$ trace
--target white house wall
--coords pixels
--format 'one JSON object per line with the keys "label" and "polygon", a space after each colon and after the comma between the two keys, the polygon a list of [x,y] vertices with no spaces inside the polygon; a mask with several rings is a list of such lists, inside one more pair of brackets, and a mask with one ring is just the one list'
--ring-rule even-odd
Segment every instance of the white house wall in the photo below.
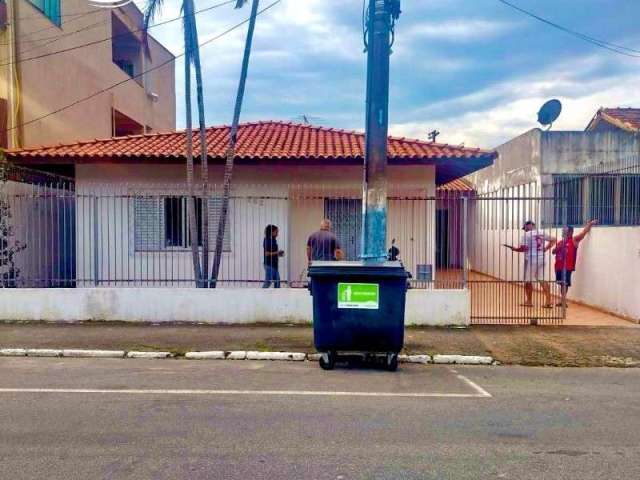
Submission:
{"label": "white house wall", "polygon": [[[43,321],[60,323],[83,321],[113,321],[143,323],[179,322],[213,324],[248,324],[259,323],[282,324],[311,324],[313,320],[312,297],[306,289],[246,289],[224,290],[146,288],[86,289],[0,289],[0,321]],[[468,326],[470,322],[470,295],[467,289],[453,290],[408,290],[405,311],[405,325],[430,326]]]}
{"label": "white house wall", "polygon": [[640,322],[640,227],[595,228],[580,245],[578,252],[577,269],[572,278],[573,285],[569,290],[569,299],[595,306]]}
{"label": "white house wall", "polygon": [[[79,196],[76,212],[77,226],[77,269],[80,286],[147,286],[152,279],[165,279],[167,286],[191,286],[192,264],[190,249],[141,252],[134,249],[134,195],[152,194],[161,195],[183,192],[183,186],[176,186],[184,177],[184,165],[78,165],[76,171],[76,186]],[[329,197],[348,188],[359,199],[362,167],[237,166],[234,175],[234,191],[229,213],[231,248],[224,255],[219,279],[257,280],[263,278],[262,243],[266,224],[275,224],[280,228],[279,245],[286,252],[280,270],[283,280],[299,280],[306,267],[306,239],[319,225],[325,214],[321,193]],[[411,256],[408,267],[413,269],[417,263],[433,263],[435,243],[426,233],[434,224],[435,209],[417,201],[411,212],[399,208],[391,201],[389,207],[389,244],[393,236],[403,253]],[[422,195],[435,193],[435,168],[430,166],[390,167],[390,182],[400,193],[419,188]],[[211,182],[222,180],[222,168],[215,166],[210,173]],[[210,225],[210,241],[212,251],[217,225]],[[95,225],[93,219],[96,214],[99,221]],[[210,254],[209,270],[214,257]],[[297,199],[302,191],[304,199]],[[101,197],[96,203],[95,194]],[[134,282],[122,281],[134,278]]]}
{"label": "white house wall", "polygon": [[[131,195],[144,193],[144,188],[136,188],[125,195],[99,196],[88,195],[82,187],[76,211],[78,244],[77,253],[77,269],[81,286],[147,286],[152,280],[162,279],[165,286],[190,286],[193,275],[191,249],[162,249],[136,250],[134,242],[135,227],[135,198]],[[229,279],[249,280],[262,278],[262,242],[265,226],[270,223],[278,225],[284,233],[288,231],[288,208],[285,192],[274,188],[242,187],[234,191],[234,197],[230,202],[228,219],[231,248],[224,252],[219,280],[223,281]],[[217,224],[210,223],[209,227],[210,235],[210,253],[207,271],[211,272]],[[288,248],[287,237],[283,236],[278,242],[285,252]],[[273,198],[263,198],[267,194]]]}

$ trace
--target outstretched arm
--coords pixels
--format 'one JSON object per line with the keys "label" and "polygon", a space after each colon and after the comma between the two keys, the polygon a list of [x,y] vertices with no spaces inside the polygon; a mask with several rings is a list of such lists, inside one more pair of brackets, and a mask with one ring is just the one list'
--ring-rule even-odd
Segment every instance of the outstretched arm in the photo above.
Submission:
{"label": "outstretched arm", "polygon": [[[547,251],[557,244],[557,239],[553,238],[549,239],[548,238],[548,242],[546,247],[545,247],[544,251]],[[554,251],[551,253],[555,253],[555,248]]]}
{"label": "outstretched arm", "polygon": [[527,247],[524,245],[523,245],[516,247],[507,244],[503,244],[503,246],[513,251],[513,252],[520,253],[525,252],[527,251]]}
{"label": "outstretched arm", "polygon": [[585,226],[581,233],[575,236],[574,238],[574,242],[578,242],[582,241],[591,230],[593,226],[598,224],[598,221],[594,219],[594,220],[589,221]]}

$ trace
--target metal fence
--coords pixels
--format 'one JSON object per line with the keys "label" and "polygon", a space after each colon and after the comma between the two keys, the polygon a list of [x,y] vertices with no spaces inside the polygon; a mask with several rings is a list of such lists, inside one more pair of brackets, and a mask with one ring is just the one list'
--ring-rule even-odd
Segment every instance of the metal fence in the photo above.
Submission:
{"label": "metal fence", "polygon": [[[50,183],[31,184],[5,182],[0,197],[0,285],[7,287],[194,287],[190,229],[185,185],[84,185],[81,190]],[[510,250],[506,245],[517,247],[525,243],[523,223],[530,219],[543,237],[562,239],[562,225],[570,224],[575,211],[566,185],[552,188],[555,195],[544,196],[536,184],[513,187],[479,197],[470,192],[448,191],[431,192],[421,186],[391,185],[388,198],[388,244],[391,255],[397,255],[411,274],[410,287],[416,289],[467,289],[471,290],[472,323],[560,323],[565,315],[561,291],[556,282],[553,251],[548,249],[537,258],[535,277],[531,277],[527,254]],[[237,185],[231,196],[218,286],[224,288],[259,287],[266,283],[265,246],[284,252],[276,256],[280,282],[267,282],[270,287],[306,288],[308,236],[319,229],[321,220],[328,218],[346,260],[359,259],[362,199],[359,185]],[[203,205],[208,205],[210,250],[215,243],[221,203],[221,189],[213,187],[206,193],[196,192],[197,238],[200,254],[203,236]],[[629,199],[630,211],[614,205],[614,218],[631,218],[633,226],[640,224],[634,212],[638,205],[635,184],[629,189],[622,182],[614,191]],[[279,227],[273,244],[266,241],[265,231],[270,224]],[[210,252],[208,270],[210,274],[214,252]]]}
{"label": "metal fence", "polygon": [[[566,222],[567,209],[565,200],[558,197],[542,197],[530,196],[536,190],[534,185],[511,188],[499,193],[474,198],[471,210],[473,227],[470,231],[469,274],[468,284],[472,294],[472,319],[474,323],[560,323],[565,317],[565,303],[562,292],[557,282],[553,251],[554,243],[562,239],[562,227]],[[555,214],[559,215],[557,224],[549,219]]]}
{"label": "metal fence", "polygon": [[[85,186],[77,191],[49,185],[20,185],[1,194],[10,215],[11,231],[5,235],[8,244],[21,245],[12,258],[13,275],[2,284],[13,287],[191,287],[195,285],[192,262],[190,226],[184,185],[97,187]],[[361,216],[362,200],[359,186],[283,185],[237,185],[231,197],[218,287],[259,287],[265,282],[265,263],[274,264],[273,260],[265,261],[266,230],[271,225],[278,227],[277,248],[283,256],[276,256],[281,286],[301,288],[306,286],[308,236],[319,229],[321,220],[329,219],[345,260],[357,260],[360,254]],[[464,246],[463,197],[450,195],[430,196],[424,187],[391,186],[388,199],[388,242],[391,254],[398,257],[412,274],[411,285],[415,288],[464,288]],[[214,247],[222,200],[219,189],[213,188],[205,195],[199,191],[195,199],[197,243],[201,255],[203,235],[203,204],[208,206],[210,251]],[[214,252],[210,252],[208,269],[211,273]]]}

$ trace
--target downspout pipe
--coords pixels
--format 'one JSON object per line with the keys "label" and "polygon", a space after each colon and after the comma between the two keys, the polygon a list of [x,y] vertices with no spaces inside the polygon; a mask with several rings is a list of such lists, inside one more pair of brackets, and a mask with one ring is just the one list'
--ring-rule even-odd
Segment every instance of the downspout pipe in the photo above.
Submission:
{"label": "downspout pipe", "polygon": [[20,96],[17,67],[16,24],[17,15],[15,9],[16,0],[6,0],[7,12],[7,24],[6,28],[7,48],[7,103],[8,107],[7,116],[7,141],[9,148],[21,148],[20,133],[18,126],[20,102]]}
{"label": "downspout pipe", "polygon": [[390,58],[394,24],[400,13],[400,0],[369,0],[368,17],[366,21],[367,73],[365,148],[363,194],[363,223],[361,245],[361,258],[366,263],[378,264],[384,262],[387,257],[386,241],[387,221],[387,148],[388,126],[389,82]]}

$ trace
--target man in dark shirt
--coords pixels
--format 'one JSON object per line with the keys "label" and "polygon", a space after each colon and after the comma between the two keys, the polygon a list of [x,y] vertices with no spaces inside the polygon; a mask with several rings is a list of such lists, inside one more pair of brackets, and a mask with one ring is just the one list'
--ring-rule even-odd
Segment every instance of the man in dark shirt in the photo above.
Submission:
{"label": "man in dark shirt", "polygon": [[333,261],[342,259],[342,253],[340,244],[336,236],[331,230],[332,225],[330,220],[324,219],[320,225],[320,230],[309,236],[307,243],[307,256],[309,264],[313,261]]}
{"label": "man in dark shirt", "polygon": [[274,288],[280,288],[279,261],[279,257],[284,256],[284,251],[279,250],[277,242],[277,238],[279,230],[277,226],[273,225],[268,225],[265,229],[265,237],[263,241],[265,279],[263,284],[263,288],[269,288],[273,281]]}

